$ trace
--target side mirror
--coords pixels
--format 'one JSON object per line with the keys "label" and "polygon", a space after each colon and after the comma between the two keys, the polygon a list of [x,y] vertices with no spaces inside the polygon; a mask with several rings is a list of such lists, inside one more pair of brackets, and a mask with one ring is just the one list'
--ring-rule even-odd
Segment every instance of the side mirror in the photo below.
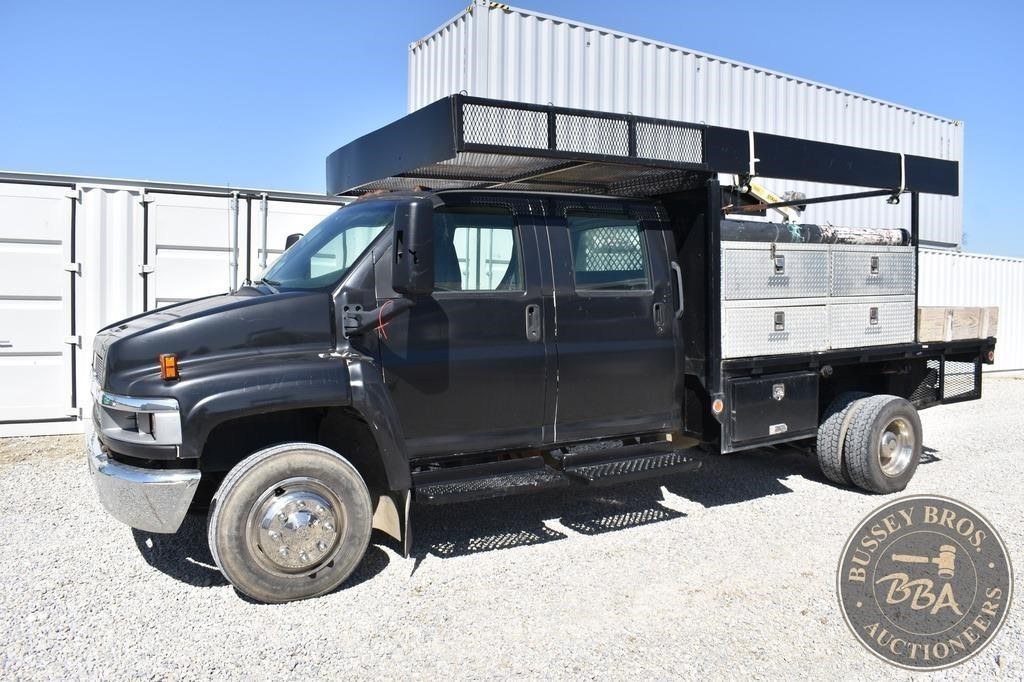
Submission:
{"label": "side mirror", "polygon": [[430,294],[434,288],[434,245],[433,206],[430,199],[418,198],[399,204],[396,208],[392,257],[392,290],[409,298]]}
{"label": "side mirror", "polygon": [[285,250],[290,248],[304,236],[302,233],[294,233],[287,236],[285,242]]}

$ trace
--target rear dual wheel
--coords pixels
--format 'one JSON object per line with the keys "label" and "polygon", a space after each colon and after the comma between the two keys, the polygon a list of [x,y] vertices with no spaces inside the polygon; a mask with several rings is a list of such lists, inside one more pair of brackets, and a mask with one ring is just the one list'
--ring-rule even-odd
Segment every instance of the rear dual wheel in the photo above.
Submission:
{"label": "rear dual wheel", "polygon": [[369,492],[359,472],[343,456],[327,448],[311,443],[290,443],[264,449],[243,460],[228,474],[214,497],[208,523],[208,538],[213,559],[230,582],[242,593],[260,602],[277,603],[326,594],[342,583],[359,564],[367,548],[371,531],[372,507]]}
{"label": "rear dual wheel", "polygon": [[922,443],[922,427],[916,410],[906,399],[889,395],[842,394],[828,409],[820,427],[818,437],[818,460],[824,475],[834,482],[852,484],[866,491],[885,494],[904,490],[915,473],[920,459]]}

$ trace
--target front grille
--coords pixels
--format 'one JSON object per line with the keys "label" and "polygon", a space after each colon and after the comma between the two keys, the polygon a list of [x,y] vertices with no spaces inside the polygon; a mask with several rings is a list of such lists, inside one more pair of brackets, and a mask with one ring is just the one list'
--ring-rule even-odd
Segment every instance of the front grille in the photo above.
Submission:
{"label": "front grille", "polygon": [[102,386],[105,379],[105,354],[98,349],[94,354],[92,369],[93,369],[93,375],[98,384]]}

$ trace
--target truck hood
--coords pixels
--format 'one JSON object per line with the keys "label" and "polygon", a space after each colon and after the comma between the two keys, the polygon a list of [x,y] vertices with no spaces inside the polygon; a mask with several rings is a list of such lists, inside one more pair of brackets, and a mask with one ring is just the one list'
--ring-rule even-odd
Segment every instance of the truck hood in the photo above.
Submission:
{"label": "truck hood", "polygon": [[269,293],[253,288],[245,288],[233,294],[218,295],[176,304],[118,322],[101,330],[94,340],[93,372],[99,385],[115,392],[130,385],[136,380],[159,375],[158,357],[162,354],[175,353],[183,377],[187,377],[187,368],[197,363],[236,356],[243,357],[285,351],[317,350],[328,351],[334,344],[332,300],[328,294],[320,292],[291,292]]}

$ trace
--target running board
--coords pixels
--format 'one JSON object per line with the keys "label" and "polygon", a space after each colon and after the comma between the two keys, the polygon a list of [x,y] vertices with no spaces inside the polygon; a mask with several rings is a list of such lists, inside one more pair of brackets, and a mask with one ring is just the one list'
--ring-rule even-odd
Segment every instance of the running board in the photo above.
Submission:
{"label": "running board", "polygon": [[412,477],[416,501],[428,504],[439,504],[480,500],[569,486],[570,480],[566,475],[547,466],[542,456],[524,458],[458,467],[435,469],[419,472],[413,472]]}
{"label": "running board", "polygon": [[617,447],[579,451],[556,451],[553,456],[565,474],[588,485],[614,484],[667,474],[694,471],[701,467],[700,451],[696,448],[678,449],[671,442],[661,441]]}

